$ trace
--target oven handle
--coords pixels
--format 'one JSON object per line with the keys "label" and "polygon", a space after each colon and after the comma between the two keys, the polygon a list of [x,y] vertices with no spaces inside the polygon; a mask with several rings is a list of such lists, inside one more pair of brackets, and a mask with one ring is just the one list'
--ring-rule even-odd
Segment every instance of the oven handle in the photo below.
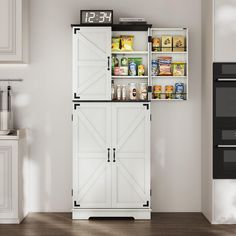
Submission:
{"label": "oven handle", "polygon": [[236,83],[236,78],[219,78],[218,77],[217,82],[234,82],[235,81]]}
{"label": "oven handle", "polygon": [[218,148],[236,148],[236,145],[217,145]]}

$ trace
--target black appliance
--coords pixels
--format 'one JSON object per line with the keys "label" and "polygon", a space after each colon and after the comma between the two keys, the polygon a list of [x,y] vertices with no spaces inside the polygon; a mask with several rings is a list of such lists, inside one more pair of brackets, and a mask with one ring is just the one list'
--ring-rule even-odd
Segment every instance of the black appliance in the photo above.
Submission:
{"label": "black appliance", "polygon": [[214,63],[213,66],[213,179],[236,179],[236,63]]}

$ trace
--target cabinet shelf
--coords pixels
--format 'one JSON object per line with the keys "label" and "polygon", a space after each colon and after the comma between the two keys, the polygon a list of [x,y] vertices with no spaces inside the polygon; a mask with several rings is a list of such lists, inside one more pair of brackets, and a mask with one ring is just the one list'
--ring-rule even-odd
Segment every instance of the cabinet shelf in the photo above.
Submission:
{"label": "cabinet shelf", "polygon": [[151,53],[154,54],[187,54],[188,52],[187,51],[181,52],[177,52],[173,51],[167,52],[163,51],[157,52],[152,51]]}
{"label": "cabinet shelf", "polygon": [[177,79],[182,78],[186,79],[188,77],[186,76],[151,76],[153,80],[154,79],[163,79],[170,78],[175,79],[176,78]]}
{"label": "cabinet shelf", "polygon": [[148,55],[148,51],[115,51],[117,52],[113,51],[112,50],[112,54],[115,55],[143,55],[141,54],[145,55]]}
{"label": "cabinet shelf", "polygon": [[112,76],[112,79],[148,79],[148,76]]}
{"label": "cabinet shelf", "polygon": [[151,99],[151,101],[187,101],[187,99]]}

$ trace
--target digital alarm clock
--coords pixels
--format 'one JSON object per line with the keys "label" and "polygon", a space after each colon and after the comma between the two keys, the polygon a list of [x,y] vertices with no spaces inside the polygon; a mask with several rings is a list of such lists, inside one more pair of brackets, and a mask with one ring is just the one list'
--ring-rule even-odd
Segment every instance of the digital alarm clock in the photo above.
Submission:
{"label": "digital alarm clock", "polygon": [[81,10],[80,13],[80,20],[81,25],[112,25],[113,23],[113,10]]}

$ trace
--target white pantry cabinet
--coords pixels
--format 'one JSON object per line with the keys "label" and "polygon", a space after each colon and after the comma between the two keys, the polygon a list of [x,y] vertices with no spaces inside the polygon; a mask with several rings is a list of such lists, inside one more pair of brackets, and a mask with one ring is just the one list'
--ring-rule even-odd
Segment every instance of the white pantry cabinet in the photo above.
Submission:
{"label": "white pantry cabinet", "polygon": [[86,100],[111,100],[111,27],[77,27],[73,29],[73,95],[74,93],[73,99]]}
{"label": "white pantry cabinet", "polygon": [[27,151],[25,130],[20,130],[14,135],[0,136],[0,224],[16,224],[20,223],[27,214],[26,192],[28,177],[27,167],[28,163]]}
{"label": "white pantry cabinet", "polygon": [[[236,34],[235,28],[236,20],[236,13],[235,15],[236,7],[236,2],[231,0],[214,0],[214,10],[213,8],[214,14],[214,59],[213,57],[214,62],[235,62],[236,60],[236,50],[235,46]],[[206,33],[208,34],[208,35],[212,33],[211,31]]]}
{"label": "white pantry cabinet", "polygon": [[98,103],[78,103],[74,104],[73,122],[73,219],[88,219],[89,217],[104,216],[126,216],[133,217],[137,219],[150,219],[150,119],[150,103]]}
{"label": "white pantry cabinet", "polygon": [[27,14],[28,16],[28,0],[0,0],[0,63],[25,63],[28,61],[27,54],[28,34],[27,29],[28,19]]}

